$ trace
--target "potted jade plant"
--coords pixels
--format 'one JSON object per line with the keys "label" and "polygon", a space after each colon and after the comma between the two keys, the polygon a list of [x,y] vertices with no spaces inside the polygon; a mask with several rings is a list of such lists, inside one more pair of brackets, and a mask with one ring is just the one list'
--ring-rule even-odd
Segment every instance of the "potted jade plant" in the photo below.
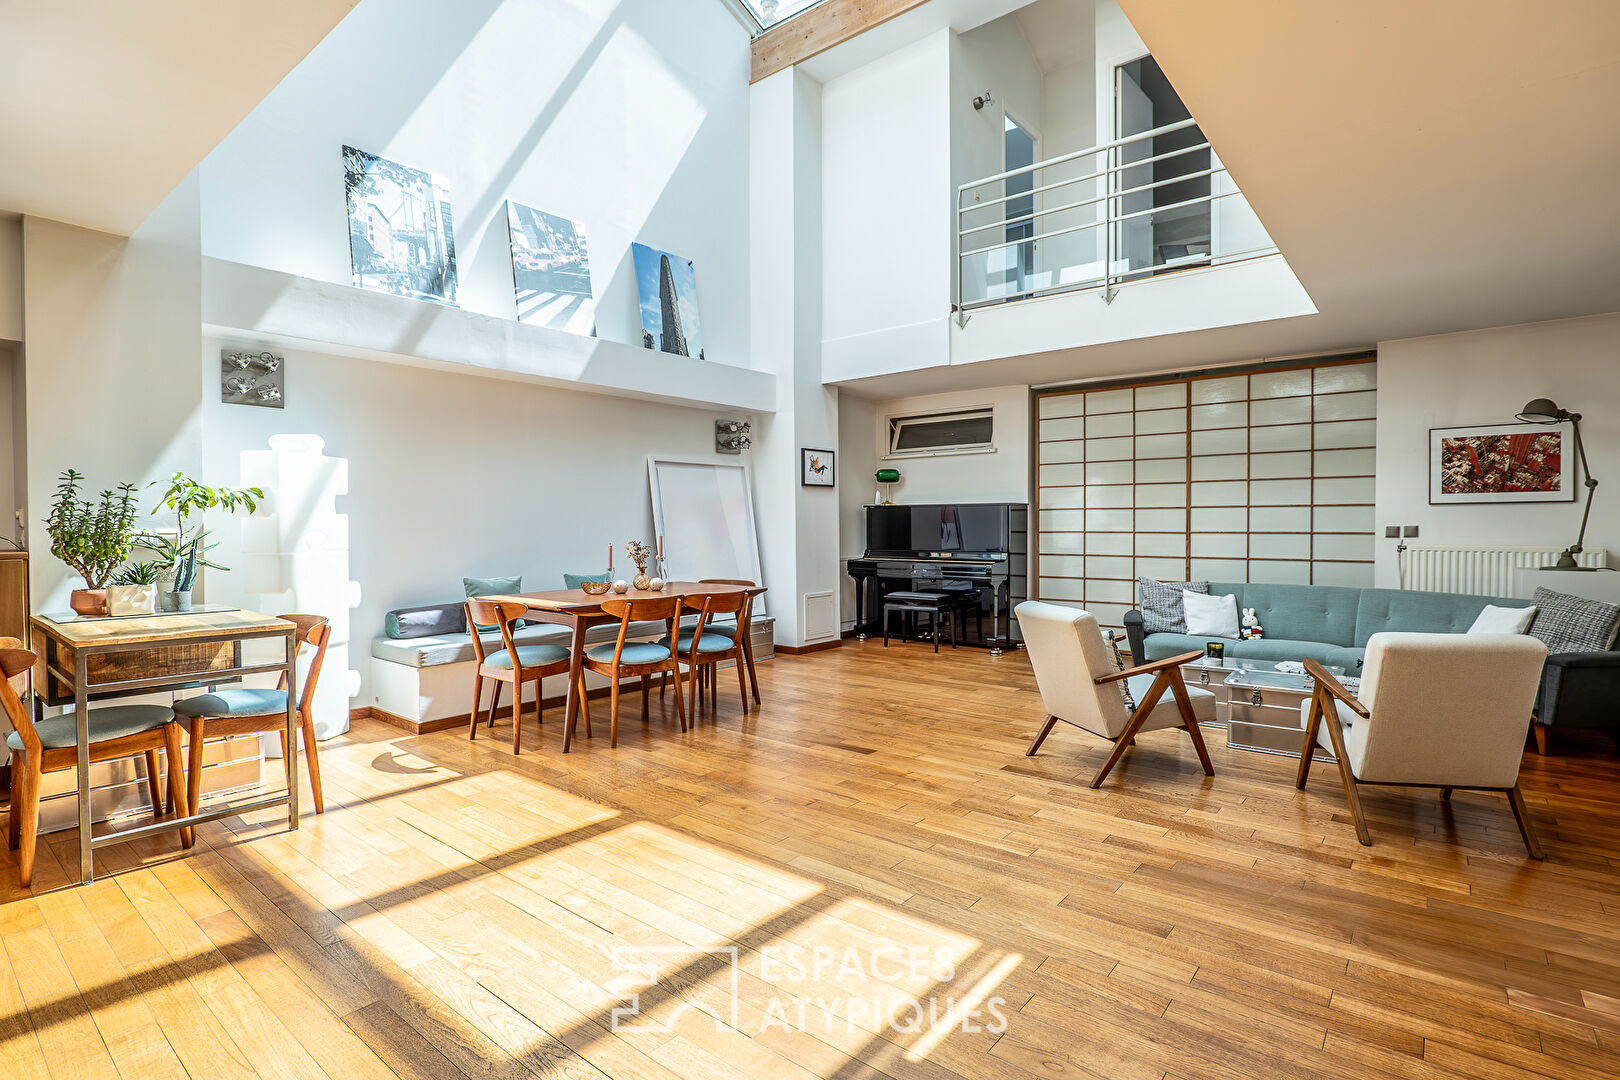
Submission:
{"label": "potted jade plant", "polygon": [[241,507],[252,513],[265,494],[257,487],[238,488],[206,486],[177,471],[170,479],[169,486],[152,512],[155,516],[166,508],[176,515],[177,527],[173,536],[148,531],[137,538],[138,545],[154,553],[157,570],[158,610],[178,612],[191,610],[191,593],[199,568],[205,566],[221,570],[229,569],[206,559],[206,553],[213,545],[203,544],[209,532],[199,521],[192,527],[189,519],[217,506],[231,512]]}
{"label": "potted jade plant", "polygon": [[86,588],[73,590],[70,600],[72,609],[82,615],[106,614],[107,601],[106,587],[116,570],[129,559],[135,546],[135,485],[121,483],[116,490],[103,490],[98,505],[79,497],[79,487],[85,476],[74,469],[62,472],[45,524],[53,554],[83,577]]}
{"label": "potted jade plant", "polygon": [[129,563],[116,573],[107,589],[107,614],[112,616],[146,614],[153,613],[155,608],[156,581],[159,570],[158,564],[152,562]]}

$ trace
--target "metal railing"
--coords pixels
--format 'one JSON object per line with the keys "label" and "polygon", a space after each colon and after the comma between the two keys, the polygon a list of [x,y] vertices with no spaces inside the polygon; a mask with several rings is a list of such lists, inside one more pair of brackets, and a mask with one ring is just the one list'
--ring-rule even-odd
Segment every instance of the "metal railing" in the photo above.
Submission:
{"label": "metal railing", "polygon": [[[1188,119],[963,184],[957,188],[957,302],[963,316],[973,308],[1061,292],[1100,288],[1103,301],[1112,302],[1119,285],[1170,271],[1230,263],[1273,253],[1276,249],[1206,140],[1155,152],[1154,140],[1197,126]],[[1182,184],[1202,186],[1198,195],[1157,203],[1159,190]],[[1184,168],[1161,169],[1164,163],[1188,158]],[[1159,243],[1160,229],[1177,241]],[[990,185],[999,185],[999,193],[983,193]],[[1064,167],[1078,175],[1057,175]]]}

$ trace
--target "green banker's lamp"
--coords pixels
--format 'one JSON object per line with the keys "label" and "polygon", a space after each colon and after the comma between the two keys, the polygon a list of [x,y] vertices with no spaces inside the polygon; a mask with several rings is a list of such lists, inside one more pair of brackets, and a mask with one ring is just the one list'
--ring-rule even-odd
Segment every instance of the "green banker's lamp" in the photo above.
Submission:
{"label": "green banker's lamp", "polygon": [[876,471],[875,478],[884,488],[880,500],[881,505],[894,505],[891,495],[891,486],[902,479],[901,473],[898,469],[890,468],[881,468]]}
{"label": "green banker's lamp", "polygon": [[1599,482],[1590,475],[1580,431],[1581,414],[1567,411],[1545,397],[1529,401],[1517,415],[1519,421],[1532,424],[1551,425],[1567,421],[1571,423],[1579,468],[1584,477],[1587,496],[1579,533],[1575,544],[1563,551],[1555,566],[1541,569],[1576,570],[1594,570],[1599,568],[1578,566],[1574,556],[1583,551],[1584,536],[1589,518],[1593,496]]}

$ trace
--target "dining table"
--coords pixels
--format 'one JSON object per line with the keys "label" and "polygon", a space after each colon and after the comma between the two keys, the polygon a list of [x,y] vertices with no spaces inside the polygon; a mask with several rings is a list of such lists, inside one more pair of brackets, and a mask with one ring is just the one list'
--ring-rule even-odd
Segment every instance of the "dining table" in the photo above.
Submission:
{"label": "dining table", "polygon": [[[31,618],[32,642],[36,658],[34,693],[40,705],[73,704],[76,719],[78,851],[81,885],[94,881],[93,849],[282,804],[288,807],[288,829],[298,829],[298,753],[287,755],[287,792],[247,799],[202,812],[194,806],[189,816],[162,818],[146,825],[92,834],[89,747],[90,701],[109,697],[210,687],[249,675],[278,674],[293,686],[298,652],[296,624],[241,608],[200,607],[188,612],[119,616],[85,616],[70,611],[39,614]],[[299,746],[295,695],[287,696],[285,746]],[[280,644],[280,654],[245,660],[243,646],[251,642]]]}
{"label": "dining table", "polygon": [[[570,667],[562,751],[569,753],[578,715],[584,668],[586,634],[591,626],[620,621],[618,616],[606,613],[601,605],[606,601],[763,591],[755,587],[671,580],[658,591],[631,589],[623,593],[587,594],[581,588],[481,596],[482,601],[525,604],[524,621],[562,625],[571,628]],[[751,662],[748,628],[739,626],[746,661]]]}

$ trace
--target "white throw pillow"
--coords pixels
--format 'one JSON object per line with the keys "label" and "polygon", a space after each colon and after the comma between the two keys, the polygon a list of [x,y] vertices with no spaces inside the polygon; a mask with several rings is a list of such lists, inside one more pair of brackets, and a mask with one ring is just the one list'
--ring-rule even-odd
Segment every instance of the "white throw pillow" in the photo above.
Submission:
{"label": "white throw pillow", "polygon": [[1183,600],[1188,635],[1239,639],[1239,615],[1234,595],[1212,595],[1183,591]]}
{"label": "white throw pillow", "polygon": [[1539,610],[1536,606],[1514,608],[1486,605],[1466,632],[1472,634],[1511,634],[1520,635],[1527,634]]}

